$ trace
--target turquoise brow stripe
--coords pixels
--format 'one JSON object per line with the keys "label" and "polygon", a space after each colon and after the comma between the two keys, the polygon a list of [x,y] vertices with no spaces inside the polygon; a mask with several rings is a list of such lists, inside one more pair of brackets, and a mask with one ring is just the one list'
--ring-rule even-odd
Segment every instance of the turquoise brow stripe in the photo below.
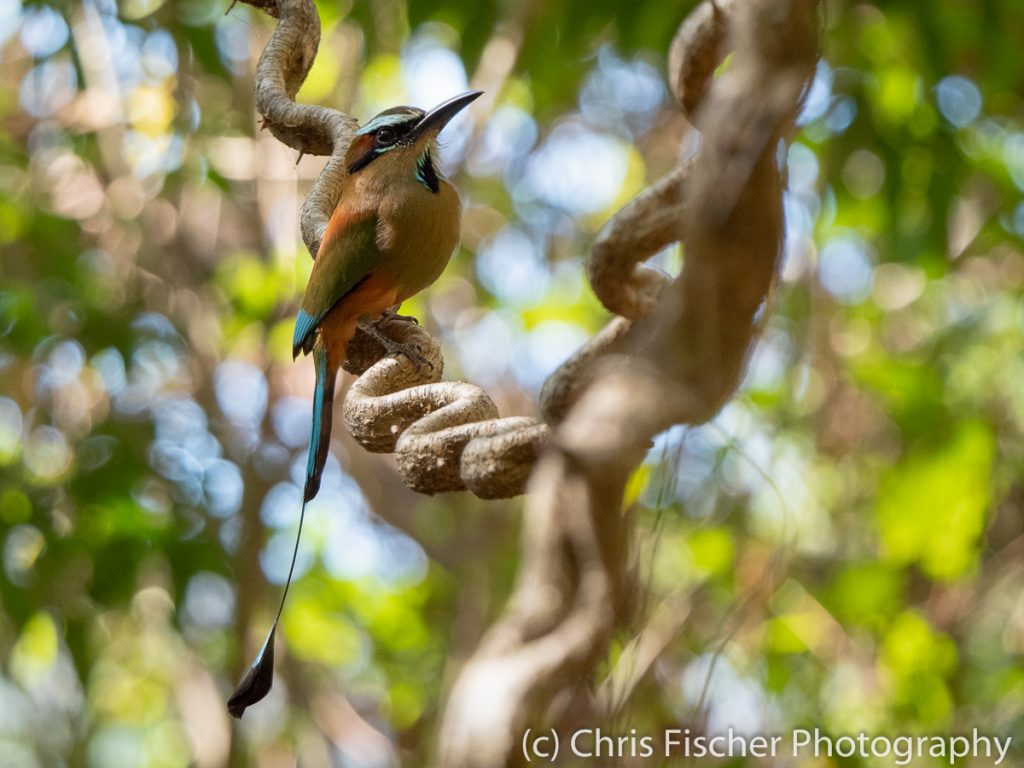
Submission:
{"label": "turquoise brow stripe", "polygon": [[381,115],[374,118],[368,123],[357,131],[355,135],[366,135],[386,126],[394,126],[419,119],[418,115],[410,114],[391,114],[387,115]]}

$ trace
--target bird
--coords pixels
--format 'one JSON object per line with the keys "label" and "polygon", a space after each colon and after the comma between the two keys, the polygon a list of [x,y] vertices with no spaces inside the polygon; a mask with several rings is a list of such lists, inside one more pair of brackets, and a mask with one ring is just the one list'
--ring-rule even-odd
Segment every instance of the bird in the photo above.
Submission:
{"label": "bird", "polygon": [[[294,571],[307,503],[317,496],[329,449],[334,391],[338,371],[360,321],[384,314],[433,283],[443,272],[460,241],[461,205],[458,193],[437,167],[438,135],[454,116],[483,94],[479,91],[470,91],[454,97],[427,111],[406,105],[382,111],[356,131],[344,157],[345,174],[340,196],[327,224],[296,317],[292,354],[312,354],[316,376],[311,434],[300,515],[291,562],[277,614],[252,665],[228,701],[228,712],[237,718],[268,694],[273,682],[274,640]],[[383,339],[388,347],[415,354]]]}
{"label": "bird", "polygon": [[415,107],[403,106],[386,109],[357,130],[345,157],[346,174],[340,198],[329,220],[297,314],[293,340],[293,359],[301,353],[313,355],[316,379],[312,428],[304,488],[304,502],[316,497],[329,450],[334,387],[339,366],[346,359],[347,348],[361,319],[379,316],[432,284],[441,274],[460,241],[461,203],[455,188],[437,168],[437,136],[448,122],[483,93],[471,90],[446,101],[427,112]]}

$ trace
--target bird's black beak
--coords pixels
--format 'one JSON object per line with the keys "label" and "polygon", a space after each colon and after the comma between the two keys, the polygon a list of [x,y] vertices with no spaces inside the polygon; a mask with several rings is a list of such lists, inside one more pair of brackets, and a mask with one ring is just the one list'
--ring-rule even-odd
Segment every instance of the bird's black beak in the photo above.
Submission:
{"label": "bird's black beak", "polygon": [[426,113],[414,127],[411,133],[414,140],[430,132],[439,132],[456,115],[476,99],[484,93],[480,91],[470,91],[447,100]]}

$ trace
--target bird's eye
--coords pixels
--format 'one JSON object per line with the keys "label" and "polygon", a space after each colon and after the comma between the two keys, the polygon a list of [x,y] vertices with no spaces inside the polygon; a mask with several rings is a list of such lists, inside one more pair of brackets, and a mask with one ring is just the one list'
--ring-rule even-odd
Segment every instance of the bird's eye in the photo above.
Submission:
{"label": "bird's eye", "polygon": [[377,143],[384,146],[392,144],[396,139],[396,135],[395,131],[389,128],[382,128],[376,133]]}

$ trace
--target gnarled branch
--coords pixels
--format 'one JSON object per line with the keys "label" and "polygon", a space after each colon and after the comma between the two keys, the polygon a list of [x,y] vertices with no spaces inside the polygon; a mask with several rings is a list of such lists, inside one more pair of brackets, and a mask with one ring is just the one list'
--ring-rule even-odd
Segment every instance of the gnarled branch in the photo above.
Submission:
{"label": "gnarled branch", "polygon": [[[613,219],[593,250],[589,273],[601,299],[624,313],[650,306],[640,289],[647,277],[630,264],[631,232],[646,249],[661,246],[671,230],[685,241],[685,266],[678,280],[662,290],[654,311],[639,320],[623,342],[628,353],[607,357],[592,369],[581,394],[554,433],[534,472],[527,496],[525,557],[510,606],[464,668],[451,693],[442,728],[441,763],[448,768],[496,768],[512,761],[525,726],[539,725],[552,695],[587,679],[593,660],[604,652],[616,621],[628,613],[624,570],[626,538],[621,509],[622,495],[629,474],[642,460],[654,436],[675,422],[695,424],[710,418],[735,390],[759,327],[759,317],[778,268],[783,242],[781,182],[775,159],[776,142],[791,130],[800,97],[813,72],[816,46],[816,0],[752,0],[729,8],[706,2],[695,11],[697,22],[684,22],[673,50],[673,89],[703,131],[701,146],[688,177],[665,179],[619,214],[650,225],[619,230]],[[722,24],[735,57],[732,66],[712,83],[710,71],[721,55]],[[681,38],[698,49],[695,55],[679,48]],[[655,200],[661,211],[646,210],[645,200]]]}

